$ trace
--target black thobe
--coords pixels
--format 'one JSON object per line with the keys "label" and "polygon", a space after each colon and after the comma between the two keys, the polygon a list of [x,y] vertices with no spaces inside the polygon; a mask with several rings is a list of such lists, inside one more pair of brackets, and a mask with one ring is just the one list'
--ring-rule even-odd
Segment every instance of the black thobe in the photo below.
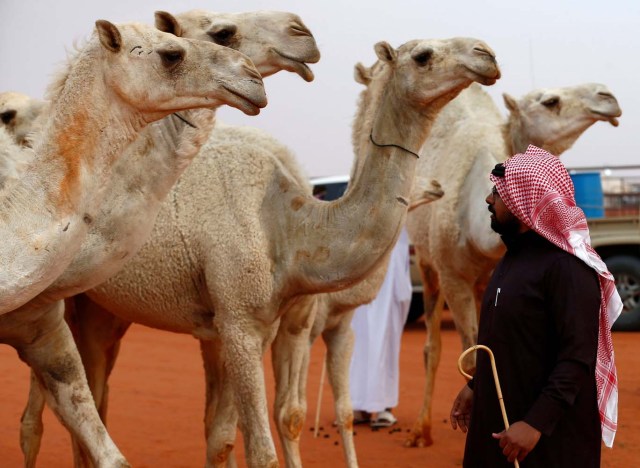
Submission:
{"label": "black thobe", "polygon": [[[510,239],[503,238],[508,250],[493,273],[483,299],[480,317],[478,343],[487,346],[493,351],[509,423],[523,420],[543,433],[539,442],[519,466],[523,467],[566,468],[600,467],[601,433],[595,376],[598,336],[600,297],[599,283],[595,271],[581,260],[557,247],[531,230]],[[469,385],[474,391],[473,407],[465,451],[463,467],[497,468],[513,466],[502,453],[499,442],[490,435],[501,432],[504,427],[488,353],[481,350],[477,352],[477,371]]]}

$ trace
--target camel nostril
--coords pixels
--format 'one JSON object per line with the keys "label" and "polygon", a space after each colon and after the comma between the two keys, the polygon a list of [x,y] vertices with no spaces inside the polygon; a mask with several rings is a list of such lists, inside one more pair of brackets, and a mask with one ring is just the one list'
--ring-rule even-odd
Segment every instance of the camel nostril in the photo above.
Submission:
{"label": "camel nostril", "polygon": [[243,67],[248,76],[252,78],[253,78],[260,82],[262,82],[262,77],[258,71],[252,66],[246,65]]}
{"label": "camel nostril", "polygon": [[478,46],[473,48],[473,51],[478,53],[482,55],[486,55],[493,59],[495,62],[495,54],[490,51],[482,47]]}
{"label": "camel nostril", "polygon": [[306,28],[302,26],[298,25],[294,25],[290,27],[291,35],[294,36],[302,36],[313,37],[312,33]]}

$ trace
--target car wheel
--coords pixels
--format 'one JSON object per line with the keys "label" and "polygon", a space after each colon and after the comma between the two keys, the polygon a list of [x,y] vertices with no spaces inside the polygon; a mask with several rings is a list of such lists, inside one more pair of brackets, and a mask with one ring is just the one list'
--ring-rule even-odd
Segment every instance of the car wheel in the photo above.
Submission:
{"label": "car wheel", "polygon": [[623,310],[619,317],[613,325],[611,330],[618,331],[631,331],[640,330],[640,259],[629,256],[615,256],[604,260],[608,268],[615,278],[616,287],[619,293],[623,303]]}

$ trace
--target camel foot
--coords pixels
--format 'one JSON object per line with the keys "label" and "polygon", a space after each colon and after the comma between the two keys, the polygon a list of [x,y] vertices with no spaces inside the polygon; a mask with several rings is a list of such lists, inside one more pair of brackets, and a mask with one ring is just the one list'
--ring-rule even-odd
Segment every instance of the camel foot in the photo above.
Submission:
{"label": "camel foot", "polygon": [[425,433],[421,432],[420,433],[412,432],[409,436],[404,442],[404,446],[408,448],[414,447],[421,448],[427,447],[433,445],[433,440],[429,433]]}

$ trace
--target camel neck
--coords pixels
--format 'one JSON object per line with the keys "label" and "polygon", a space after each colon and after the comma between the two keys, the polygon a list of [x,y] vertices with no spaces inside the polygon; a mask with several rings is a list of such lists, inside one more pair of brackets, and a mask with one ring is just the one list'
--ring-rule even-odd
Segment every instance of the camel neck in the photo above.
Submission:
{"label": "camel neck", "polygon": [[357,149],[355,168],[352,181],[346,194],[342,198],[330,203],[306,204],[304,209],[300,209],[296,223],[311,223],[321,227],[312,238],[305,241],[304,251],[313,252],[309,257],[298,255],[297,259],[304,279],[303,288],[311,292],[333,286],[345,287],[359,281],[384,260],[395,244],[405,219],[417,161],[416,157],[404,150],[394,146],[380,147],[371,143],[370,136],[372,132],[376,141],[382,144],[393,143],[417,151],[425,141],[433,119],[431,113],[418,110],[404,100],[387,91],[380,94],[380,99],[367,106],[361,106],[360,113],[356,118],[354,141]]}

